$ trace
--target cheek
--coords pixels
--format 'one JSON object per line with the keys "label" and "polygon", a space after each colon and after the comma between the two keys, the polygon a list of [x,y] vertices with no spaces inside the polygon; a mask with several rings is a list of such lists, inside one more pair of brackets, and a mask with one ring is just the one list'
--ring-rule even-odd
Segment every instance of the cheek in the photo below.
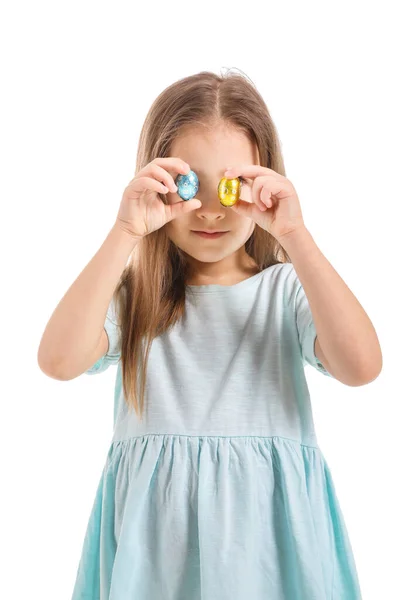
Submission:
{"label": "cheek", "polygon": [[178,241],[185,236],[185,226],[182,222],[182,217],[178,217],[165,224],[166,234],[170,237],[172,241]]}

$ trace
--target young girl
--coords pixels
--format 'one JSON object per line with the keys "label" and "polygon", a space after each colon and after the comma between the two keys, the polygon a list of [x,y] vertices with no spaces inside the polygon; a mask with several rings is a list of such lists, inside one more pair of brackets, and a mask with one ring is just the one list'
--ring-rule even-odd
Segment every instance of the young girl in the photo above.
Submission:
{"label": "young girl", "polygon": [[[305,225],[295,187],[286,177],[279,140],[267,107],[252,83],[242,75],[202,72],[174,83],[160,94],[149,111],[139,141],[136,174],[124,192],[115,223],[100,249],[64,296],[47,325],[39,349],[38,362],[45,374],[65,381],[79,375],[99,373],[116,363],[114,433],[89,520],[72,600],[352,600],[361,598],[354,558],[330,472],[316,439],[304,368],[307,364],[349,386],[370,383],[381,371],[381,351],[374,327],[358,302],[319,249]],[[224,207],[217,193],[218,182],[223,178],[241,180],[241,197],[234,205]],[[193,199],[182,200],[174,181],[193,170],[199,179],[199,188]],[[202,235],[199,231],[220,231],[220,236]]]}

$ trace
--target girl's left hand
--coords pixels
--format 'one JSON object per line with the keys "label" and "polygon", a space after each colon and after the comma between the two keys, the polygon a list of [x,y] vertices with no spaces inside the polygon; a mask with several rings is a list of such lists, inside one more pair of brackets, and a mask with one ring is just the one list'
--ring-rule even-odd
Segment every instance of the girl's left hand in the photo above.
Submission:
{"label": "girl's left hand", "polygon": [[230,179],[241,176],[254,179],[251,188],[252,202],[239,200],[229,208],[243,216],[250,218],[261,227],[267,231],[279,241],[281,237],[285,236],[300,228],[305,228],[303,217],[298,197],[294,187],[290,180],[273,170],[259,165],[245,165],[231,168],[225,171],[224,176]]}

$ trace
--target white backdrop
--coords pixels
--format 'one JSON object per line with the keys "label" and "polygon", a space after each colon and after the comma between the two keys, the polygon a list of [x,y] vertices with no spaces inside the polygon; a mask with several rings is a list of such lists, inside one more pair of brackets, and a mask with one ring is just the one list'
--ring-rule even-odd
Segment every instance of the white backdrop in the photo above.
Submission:
{"label": "white backdrop", "polygon": [[[356,296],[376,327],[383,353],[383,369],[378,379],[363,387],[348,387],[306,367],[319,443],[329,464],[352,543],[364,600],[381,600],[419,597],[417,460],[418,395],[415,353],[418,338],[417,252],[418,152],[417,21],[413,17],[413,2],[349,1],[225,3],[54,1],[38,0],[5,4],[1,11],[2,88],[1,100],[2,322],[1,361],[3,378],[2,447],[2,559],[1,596],[10,600],[26,598],[70,599],[88,519],[112,435],[114,367],[97,377],[82,376],[66,383],[50,379],[37,367],[37,349],[45,326],[59,300],[103,242],[116,217],[123,190],[134,175],[136,148],[143,120],[154,98],[173,81],[199,71],[237,68],[251,78],[267,102],[280,134],[287,175],[297,189],[306,225],[320,248]],[[228,41],[221,36],[226,22],[230,24]]]}

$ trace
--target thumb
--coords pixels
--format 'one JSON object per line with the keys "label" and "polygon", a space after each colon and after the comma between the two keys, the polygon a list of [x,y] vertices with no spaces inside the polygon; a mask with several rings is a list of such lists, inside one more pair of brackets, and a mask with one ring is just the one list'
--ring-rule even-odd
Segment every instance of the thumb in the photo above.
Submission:
{"label": "thumb", "polygon": [[195,198],[188,201],[183,201],[183,205],[184,205],[181,210],[184,214],[193,210],[195,210],[201,207],[202,203],[199,199]]}
{"label": "thumb", "polygon": [[188,213],[201,207],[202,205],[201,201],[197,199],[192,199],[188,201],[182,200],[171,205],[165,205],[167,218],[169,221],[180,216]]}

